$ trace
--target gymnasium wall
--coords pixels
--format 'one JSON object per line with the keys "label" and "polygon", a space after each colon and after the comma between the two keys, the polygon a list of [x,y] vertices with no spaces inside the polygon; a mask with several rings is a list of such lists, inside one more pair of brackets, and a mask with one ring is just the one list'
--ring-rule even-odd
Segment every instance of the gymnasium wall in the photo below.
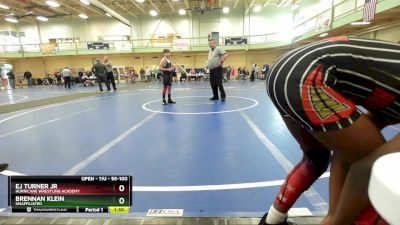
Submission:
{"label": "gymnasium wall", "polygon": [[[94,62],[97,56],[103,58],[103,55],[95,56],[91,55],[89,56],[52,57],[32,58],[9,60],[6,61],[14,65],[17,73],[21,73],[26,69],[28,69],[33,73],[34,77],[41,77],[48,72],[52,72],[56,69],[62,68],[66,66],[77,68],[81,68],[90,69],[93,61]],[[265,63],[271,64],[278,57],[286,51],[281,50],[267,49],[269,50],[249,51],[233,51],[229,52],[231,55],[225,64],[226,66],[230,65],[236,68],[245,66],[249,69],[252,63],[254,63],[261,65]],[[147,65],[152,66],[157,66],[161,58],[162,54],[114,54],[109,56],[114,66],[133,66],[137,68],[143,67]],[[197,52],[195,53],[186,52],[182,53],[174,53],[173,56],[177,63],[185,65],[186,68],[197,67],[204,67],[207,60],[207,52]],[[396,25],[388,28],[376,31],[364,33],[356,36],[366,38],[376,39],[398,43],[400,40],[400,25]]]}
{"label": "gymnasium wall", "polygon": [[299,8],[295,12],[295,20],[298,21],[303,21],[315,16],[316,15],[324,12],[332,7],[332,3],[335,7],[334,14],[335,16],[342,15],[350,9],[354,7],[355,6],[360,7],[364,5],[364,0],[302,0],[299,4]]}
{"label": "gymnasium wall", "polygon": [[[182,16],[177,13],[161,16],[152,17],[147,15],[136,18],[127,15],[123,15],[130,20],[131,28],[112,18],[98,15],[90,15],[89,19],[83,20],[76,16],[68,16],[61,18],[52,18],[47,22],[41,22],[31,23],[21,22],[17,24],[12,24],[5,21],[0,21],[0,30],[12,30],[26,33],[26,35],[21,41],[22,44],[42,43],[48,43],[50,39],[79,37],[80,41],[97,41],[99,36],[114,36],[116,40],[120,40],[122,36],[132,36],[134,40],[143,39],[149,39],[154,35],[178,34],[183,38],[194,38],[193,43],[195,45],[208,43],[205,38],[210,32],[219,32],[221,36],[247,36],[253,42],[265,42],[266,36],[253,37],[257,35],[276,33],[279,35],[273,37],[278,40],[291,40],[295,34],[293,34],[293,24],[297,24],[307,20],[314,16],[327,10],[334,4],[345,3],[335,8],[335,15],[340,14],[345,11],[352,5],[356,4],[361,6],[364,0],[302,0],[297,9],[293,9],[291,4],[281,6],[271,3],[262,8],[261,12],[255,13],[252,7],[249,11],[246,6],[230,7],[230,14],[224,14],[219,10],[211,11],[206,11],[203,13],[192,11],[192,16],[188,14]],[[135,46],[146,46],[149,42],[145,40],[138,42],[134,42]]]}
{"label": "gymnasium wall", "polygon": [[[295,20],[298,21],[304,21],[310,19],[310,18],[331,8],[332,4],[332,0],[303,0],[299,3],[299,7],[298,9],[295,13]],[[337,0],[334,2],[338,2]]]}
{"label": "gymnasium wall", "polygon": [[177,14],[153,17],[149,16],[142,16],[135,18],[126,16],[131,22],[132,27],[127,26],[112,18],[96,15],[90,15],[89,19],[83,20],[75,16],[68,16],[61,18],[52,18],[47,22],[28,23],[21,21],[17,24],[11,24],[4,21],[0,21],[0,30],[13,30],[26,33],[26,37],[21,40],[22,44],[43,43],[48,43],[50,39],[79,37],[81,41],[97,41],[99,36],[131,36],[135,39],[149,39],[154,35],[178,34],[183,38],[201,38],[207,37],[210,32],[219,32],[221,36],[247,36],[279,32],[288,33],[292,26],[293,22],[293,15],[294,11],[289,6],[285,7],[278,7],[274,4],[270,4],[265,7],[259,13],[255,13],[252,9],[245,13],[246,9],[244,6],[235,8],[231,7],[229,14],[223,14],[220,10],[212,11],[207,11],[202,14],[199,12],[192,12],[192,16],[187,15],[181,16]]}
{"label": "gymnasium wall", "polygon": [[373,39],[382,40],[391,42],[396,43],[400,43],[400,24],[398,24],[387,28],[375,31],[363,33],[355,36],[357,36],[357,37]]}
{"label": "gymnasium wall", "polygon": [[399,25],[389,28],[377,31],[376,34],[376,39],[382,40],[389,41],[397,43],[400,43],[400,25]]}
{"label": "gymnasium wall", "polygon": [[[96,58],[101,58],[105,55],[99,55],[97,56],[85,56],[53,57],[29,58],[23,59],[7,60],[8,63],[12,64],[15,69],[16,74],[21,74],[26,70],[32,71],[33,77],[42,77],[49,72],[66,67],[67,66],[71,68],[83,68],[88,71],[92,66]],[[233,66],[236,68],[245,66],[250,69],[253,62],[260,66],[266,63],[271,65],[275,59],[285,52],[281,50],[265,50],[263,51],[235,51],[227,52],[231,55],[225,63],[225,66]],[[142,67],[148,66],[157,68],[162,56],[161,54],[146,54],[142,55],[134,54],[114,54],[108,56],[114,66],[129,67],[133,67],[138,70]],[[207,51],[198,53],[173,53],[173,58],[176,63],[180,65],[184,65],[186,68],[190,68],[194,67],[199,68],[205,67],[208,55]]]}

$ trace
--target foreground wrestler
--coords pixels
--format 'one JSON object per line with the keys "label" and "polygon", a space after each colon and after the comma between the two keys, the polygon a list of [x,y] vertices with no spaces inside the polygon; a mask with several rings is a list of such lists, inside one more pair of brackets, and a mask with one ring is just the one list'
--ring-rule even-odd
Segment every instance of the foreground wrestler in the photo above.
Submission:
{"label": "foreground wrestler", "polygon": [[[331,170],[329,193],[329,213],[322,222],[323,225],[344,225],[356,223],[371,224],[385,224],[370,206],[367,193],[369,176],[373,162],[382,155],[400,150],[400,139],[398,135],[387,143],[380,132],[386,125],[397,124],[400,120],[400,58],[400,45],[380,41],[345,37],[334,37],[290,51],[278,59],[271,69],[267,78],[267,93],[282,116],[286,125],[299,144],[303,152],[303,158],[288,175],[268,213],[261,219],[260,224],[286,224],[287,213],[301,194],[309,188],[327,168],[331,161]],[[362,113],[355,105],[366,108],[369,113]],[[357,221],[361,219],[371,221]]]}

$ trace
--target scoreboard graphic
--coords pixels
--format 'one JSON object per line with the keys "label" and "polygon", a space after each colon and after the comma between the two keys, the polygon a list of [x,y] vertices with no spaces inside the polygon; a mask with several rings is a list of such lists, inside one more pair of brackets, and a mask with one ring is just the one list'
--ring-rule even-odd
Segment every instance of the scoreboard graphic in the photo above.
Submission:
{"label": "scoreboard graphic", "polygon": [[10,176],[8,180],[9,195],[8,203],[12,208],[12,212],[19,213],[129,213],[132,202],[132,176]]}

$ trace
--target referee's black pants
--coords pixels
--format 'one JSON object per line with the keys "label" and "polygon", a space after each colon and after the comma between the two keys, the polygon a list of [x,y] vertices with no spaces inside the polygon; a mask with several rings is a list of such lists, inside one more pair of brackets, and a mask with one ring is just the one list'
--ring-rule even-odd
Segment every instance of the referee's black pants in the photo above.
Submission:
{"label": "referee's black pants", "polygon": [[66,76],[65,78],[64,76],[64,80],[65,90],[67,87],[67,85],[70,90],[71,88],[71,77],[70,76]]}
{"label": "referee's black pants", "polygon": [[107,79],[107,76],[104,74],[98,74],[97,76],[97,80],[99,87],[100,91],[103,91],[102,82],[106,84],[107,90],[108,91],[112,90],[110,89],[110,85]]}
{"label": "referee's black pants", "polygon": [[222,66],[220,66],[210,70],[210,82],[213,93],[213,98],[219,98],[218,95],[218,87],[221,93],[221,98],[226,98],[226,94],[223,87],[222,80]]}
{"label": "referee's black pants", "polygon": [[113,72],[107,72],[106,75],[107,82],[112,85],[114,91],[115,90],[117,89],[116,86]]}

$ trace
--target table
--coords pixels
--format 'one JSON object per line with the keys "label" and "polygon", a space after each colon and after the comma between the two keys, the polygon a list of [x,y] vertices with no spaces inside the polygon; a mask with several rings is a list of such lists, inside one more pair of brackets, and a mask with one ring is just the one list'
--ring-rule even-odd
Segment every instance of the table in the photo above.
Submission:
{"label": "table", "polygon": [[372,204],[379,214],[389,223],[393,225],[400,225],[400,178],[399,174],[400,170],[400,153],[393,153],[381,157],[374,163],[371,174],[368,192],[368,194]]}

